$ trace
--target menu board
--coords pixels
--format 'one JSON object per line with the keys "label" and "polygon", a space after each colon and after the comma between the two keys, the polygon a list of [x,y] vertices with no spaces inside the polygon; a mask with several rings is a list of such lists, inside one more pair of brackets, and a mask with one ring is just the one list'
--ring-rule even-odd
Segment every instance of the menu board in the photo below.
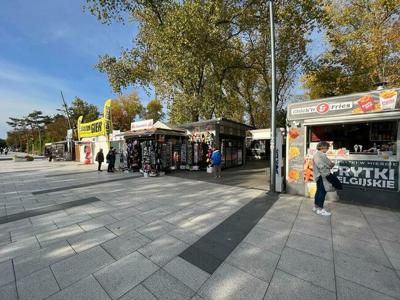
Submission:
{"label": "menu board", "polygon": [[374,113],[388,111],[400,110],[400,89],[386,89],[388,90],[366,92],[368,93],[353,94],[340,97],[329,98],[298,103],[293,103],[288,106],[288,120],[297,120],[313,118],[322,118],[328,116],[350,115]]}

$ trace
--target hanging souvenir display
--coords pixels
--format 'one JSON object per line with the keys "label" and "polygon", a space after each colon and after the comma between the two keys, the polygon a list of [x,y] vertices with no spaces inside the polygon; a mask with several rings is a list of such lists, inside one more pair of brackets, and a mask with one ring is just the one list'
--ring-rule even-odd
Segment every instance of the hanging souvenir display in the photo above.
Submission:
{"label": "hanging souvenir display", "polygon": [[187,165],[191,166],[193,163],[193,145],[194,144],[190,143],[188,144],[187,145]]}
{"label": "hanging souvenir display", "polygon": [[181,169],[186,169],[187,159],[187,146],[186,144],[182,144],[181,147]]}

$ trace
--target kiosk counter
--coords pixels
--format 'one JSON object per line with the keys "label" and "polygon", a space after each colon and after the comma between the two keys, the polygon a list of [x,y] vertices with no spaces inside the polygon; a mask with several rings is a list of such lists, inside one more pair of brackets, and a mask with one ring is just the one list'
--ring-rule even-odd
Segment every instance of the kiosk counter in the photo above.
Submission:
{"label": "kiosk counter", "polygon": [[290,104],[288,108],[287,122],[286,189],[288,193],[314,197],[316,186],[313,176],[313,168],[312,157],[316,150],[316,145],[321,141],[328,141],[331,146],[327,154],[330,159],[335,162],[334,172],[343,184],[345,190],[327,194],[327,199],[334,200],[354,201],[395,208],[400,208],[399,176],[400,146],[400,88],[375,91]]}

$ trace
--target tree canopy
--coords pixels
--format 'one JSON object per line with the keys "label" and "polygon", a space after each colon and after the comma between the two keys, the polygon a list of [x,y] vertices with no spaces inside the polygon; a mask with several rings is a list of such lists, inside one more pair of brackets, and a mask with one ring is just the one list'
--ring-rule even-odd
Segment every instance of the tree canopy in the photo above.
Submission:
{"label": "tree canopy", "polygon": [[374,89],[374,84],[385,81],[391,86],[400,86],[400,0],[355,0],[345,1],[339,0],[329,1],[325,0],[323,8],[324,19],[320,19],[325,29],[326,39],[328,43],[328,50],[319,57],[309,68],[303,78],[304,85],[309,91],[310,98],[314,98],[337,95]]}
{"label": "tree canopy", "polygon": [[[86,8],[102,22],[107,23],[115,21],[135,21],[139,26],[139,32],[131,49],[125,49],[119,58],[103,54],[97,66],[99,70],[107,74],[112,88],[116,92],[130,85],[152,86],[161,100],[166,103],[171,123],[177,123],[217,117],[224,117],[239,121],[246,121],[256,126],[263,127],[268,126],[270,101],[270,45],[269,16],[267,1],[254,0],[250,1],[217,1],[205,0],[183,1],[171,0],[163,1],[87,0]],[[307,51],[308,35],[315,25],[315,19],[319,16],[321,8],[318,0],[275,0],[277,43],[278,108],[282,108],[287,100],[294,82],[308,58]]]}
{"label": "tree canopy", "polygon": [[138,116],[140,116],[143,110],[143,107],[138,96],[136,92],[131,93],[126,95],[121,95],[116,99],[111,101],[112,116],[113,128],[119,130],[123,131],[130,130],[131,122]]}
{"label": "tree canopy", "polygon": [[69,115],[76,128],[77,124],[77,121],[80,116],[83,116],[83,122],[90,122],[95,120],[99,118],[99,112],[97,106],[89,103],[77,96],[76,96],[74,100],[72,102],[71,107],[68,108],[69,111]]}

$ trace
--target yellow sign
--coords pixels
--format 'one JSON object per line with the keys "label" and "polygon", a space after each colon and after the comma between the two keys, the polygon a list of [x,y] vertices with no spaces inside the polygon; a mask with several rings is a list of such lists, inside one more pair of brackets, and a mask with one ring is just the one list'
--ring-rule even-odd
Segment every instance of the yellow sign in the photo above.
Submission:
{"label": "yellow sign", "polygon": [[86,123],[82,123],[83,116],[78,117],[78,138],[89,137],[103,136],[107,136],[111,133],[112,129],[111,108],[111,99],[109,99],[105,102],[104,107],[103,118],[90,122]]}

